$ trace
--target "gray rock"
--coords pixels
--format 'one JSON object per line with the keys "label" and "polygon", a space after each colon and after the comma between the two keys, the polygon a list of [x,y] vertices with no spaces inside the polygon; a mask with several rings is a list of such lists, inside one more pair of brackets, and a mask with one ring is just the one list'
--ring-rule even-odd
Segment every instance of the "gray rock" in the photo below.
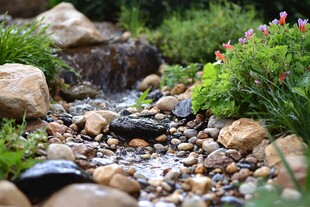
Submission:
{"label": "gray rock", "polygon": [[191,109],[192,105],[191,99],[186,99],[177,103],[177,104],[173,110],[172,109],[172,114],[180,118],[189,118],[194,116],[194,114],[192,108]]}

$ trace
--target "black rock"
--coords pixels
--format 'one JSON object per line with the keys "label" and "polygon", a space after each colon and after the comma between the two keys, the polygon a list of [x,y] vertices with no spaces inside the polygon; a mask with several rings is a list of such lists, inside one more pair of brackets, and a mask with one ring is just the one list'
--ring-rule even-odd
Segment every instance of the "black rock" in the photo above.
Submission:
{"label": "black rock", "polygon": [[85,172],[77,165],[74,162],[65,160],[47,160],[33,166],[20,175],[14,182],[17,187],[24,193],[33,204],[37,203],[43,200],[53,193],[65,186],[74,183],[94,183],[90,175]]}
{"label": "black rock", "polygon": [[177,104],[173,110],[172,109],[172,114],[180,118],[190,118],[194,116],[194,113],[191,107],[192,107],[191,99],[186,99],[177,103]]}
{"label": "black rock", "polygon": [[121,138],[125,139],[126,140],[134,138],[142,138],[147,140],[151,140],[156,137],[158,136],[166,133],[166,128],[155,121],[151,119],[143,118],[137,118],[121,117],[119,118],[114,120],[110,123],[109,128],[110,132]]}

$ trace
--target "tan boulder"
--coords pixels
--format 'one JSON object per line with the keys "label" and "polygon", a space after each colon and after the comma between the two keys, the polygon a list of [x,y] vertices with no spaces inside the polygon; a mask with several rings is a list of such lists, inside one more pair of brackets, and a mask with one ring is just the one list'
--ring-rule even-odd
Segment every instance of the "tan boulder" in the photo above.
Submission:
{"label": "tan boulder", "polygon": [[222,144],[227,148],[229,148],[248,151],[252,150],[255,146],[259,145],[266,136],[265,130],[259,123],[259,122],[249,119],[245,118],[241,118],[241,119],[234,121],[231,126],[227,126],[221,129],[219,134],[218,141]]}
{"label": "tan boulder", "polygon": [[[284,156],[285,157],[287,157],[291,155],[304,155],[306,148],[307,150],[307,145],[299,138],[295,135],[294,134],[281,138],[279,138],[274,142],[280,150]],[[281,160],[277,153],[276,149],[274,148],[273,144],[269,144],[265,149],[265,162],[268,166],[272,166],[277,165],[281,163]]]}
{"label": "tan boulder", "polygon": [[49,26],[46,31],[47,34],[51,34],[51,37],[62,47],[85,46],[104,41],[104,38],[100,32],[96,28],[94,24],[84,15],[75,9],[71,3],[66,3],[64,2],[57,5],[53,8],[43,13],[36,17],[36,20],[42,20],[42,23]]}
{"label": "tan boulder", "polygon": [[27,198],[14,184],[10,182],[5,180],[1,180],[0,183],[0,206],[5,206],[24,207],[30,207],[32,206]]}
{"label": "tan boulder", "polygon": [[144,91],[148,89],[149,87],[153,87],[151,88],[153,89],[159,88],[160,81],[160,77],[158,75],[154,74],[151,74],[149,75],[143,79],[138,88],[140,91]]}
{"label": "tan boulder", "polygon": [[65,187],[55,193],[50,197],[47,200],[41,207],[54,207],[59,206],[74,207],[78,206],[105,207],[138,207],[138,202],[132,197],[126,193],[119,190],[100,185],[87,183],[89,184],[72,184]]}
{"label": "tan boulder", "polygon": [[49,92],[45,77],[42,71],[35,67],[27,65],[19,64],[6,64],[0,66],[0,117],[15,118],[13,119],[22,120],[25,111],[26,113],[26,118],[38,118],[43,117],[47,114],[49,107]]}

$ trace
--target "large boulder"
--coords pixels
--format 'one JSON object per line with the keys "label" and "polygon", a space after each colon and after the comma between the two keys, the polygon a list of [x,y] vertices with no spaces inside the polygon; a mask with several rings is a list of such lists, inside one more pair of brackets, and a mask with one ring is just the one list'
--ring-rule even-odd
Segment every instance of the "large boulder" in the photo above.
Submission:
{"label": "large boulder", "polygon": [[241,119],[234,121],[231,126],[227,126],[221,129],[218,139],[218,141],[222,144],[227,148],[231,148],[240,150],[251,151],[255,146],[259,145],[266,136],[265,130],[259,123],[259,122],[249,119],[245,118],[241,118]]}
{"label": "large boulder", "polygon": [[119,190],[99,185],[93,184],[72,184],[62,189],[51,196],[43,205],[43,207],[49,207],[62,206],[71,207],[82,206],[103,207],[138,207],[138,202],[132,197],[126,193]]}
{"label": "large boulder", "polygon": [[24,114],[26,111],[26,118],[36,118],[45,116],[47,114],[49,107],[49,92],[45,77],[42,71],[35,67],[27,65],[19,64],[6,64],[1,66],[0,67],[0,117],[14,118],[18,120],[22,120]]}
{"label": "large boulder", "polygon": [[84,15],[75,9],[73,5],[69,3],[64,2],[59,4],[53,8],[37,16],[36,20],[42,20],[42,23],[49,25],[46,31],[46,33],[51,35],[54,40],[59,43],[61,47],[83,46],[105,41],[104,38],[101,34],[96,28],[94,24]]}

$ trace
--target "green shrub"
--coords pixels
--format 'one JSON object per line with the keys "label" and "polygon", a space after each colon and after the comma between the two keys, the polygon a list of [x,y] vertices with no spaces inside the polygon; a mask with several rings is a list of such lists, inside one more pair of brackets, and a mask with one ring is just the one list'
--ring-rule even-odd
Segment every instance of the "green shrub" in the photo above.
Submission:
{"label": "green shrub", "polygon": [[246,33],[245,37],[239,39],[240,42],[229,49],[222,55],[218,50],[215,54],[221,59],[222,63],[214,65],[210,64],[206,65],[203,80],[203,84],[195,88],[193,95],[193,108],[196,112],[200,109],[209,109],[218,116],[233,117],[247,116],[254,117],[260,117],[266,119],[270,125],[275,125],[279,128],[295,132],[306,140],[310,138],[310,131],[307,126],[307,120],[309,119],[310,109],[309,101],[310,95],[309,73],[310,61],[310,40],[309,23],[302,27],[295,24],[291,27],[287,24],[282,25],[271,23],[269,26],[260,26],[259,29],[262,30],[255,33],[251,29]]}
{"label": "green shrub", "polygon": [[26,124],[24,120],[21,125],[15,124],[15,119],[2,119],[0,122],[0,167],[0,179],[14,179],[24,170],[34,165],[39,161],[32,159],[37,150],[37,144],[47,140],[47,138],[44,131],[39,132],[35,132],[28,134],[27,139],[22,137]]}
{"label": "green shrub", "polygon": [[178,65],[166,66],[163,70],[161,78],[161,87],[166,86],[173,88],[176,84],[180,83],[184,83],[186,85],[190,83],[194,83],[195,81],[200,79],[201,78],[197,76],[197,72],[201,70],[201,65],[196,63],[194,64],[192,63],[185,67]]}
{"label": "green shrub", "polygon": [[23,25],[15,25],[5,26],[6,22],[7,21],[3,21],[0,25],[0,65],[7,63],[20,63],[34,66],[42,70],[44,73],[48,82],[52,82],[56,77],[60,69],[64,68],[74,70],[70,67],[64,63],[64,61],[57,57],[56,53],[60,50],[53,46],[53,40],[48,36],[44,34],[46,27],[39,31],[40,22],[36,22]]}
{"label": "green shrub", "polygon": [[226,2],[223,5],[218,3],[214,4],[210,3],[209,11],[195,8],[191,9],[184,14],[178,14],[164,21],[164,22],[157,30],[149,32],[149,41],[160,49],[169,62],[183,64],[187,64],[193,62],[198,62],[203,63],[214,60],[213,52],[221,47],[219,43],[227,40],[228,39],[235,39],[242,34],[242,28],[260,24],[255,18],[255,13],[253,9],[245,10],[234,4]]}

